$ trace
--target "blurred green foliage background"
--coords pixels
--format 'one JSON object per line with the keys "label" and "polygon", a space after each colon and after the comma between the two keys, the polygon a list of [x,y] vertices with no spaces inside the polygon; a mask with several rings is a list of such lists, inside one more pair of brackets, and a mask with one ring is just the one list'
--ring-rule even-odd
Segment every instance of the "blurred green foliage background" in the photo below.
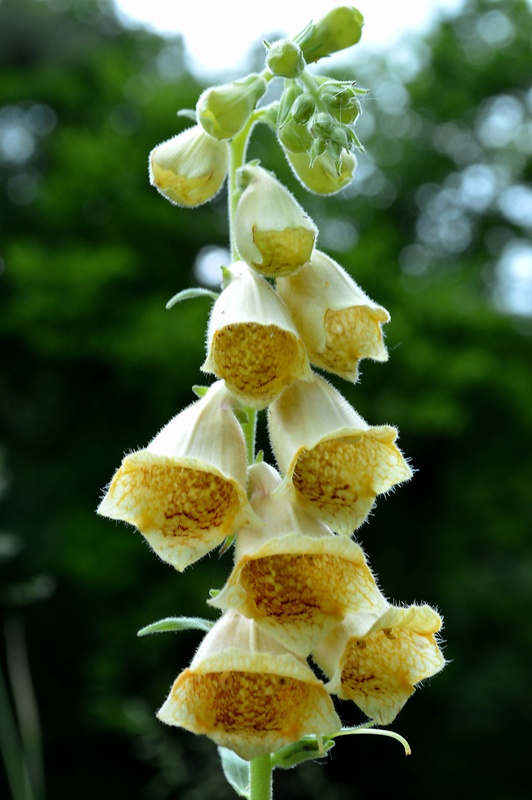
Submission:
{"label": "blurred green foliage background", "polygon": [[[8,696],[0,695],[4,732],[18,698],[34,791],[26,798],[130,798],[134,800],[230,798],[212,742],[158,724],[154,716],[174,678],[187,664],[200,638],[196,632],[135,639],[138,628],[171,614],[212,615],[204,604],[209,588],[223,586],[232,558],[214,554],[180,576],[152,555],[137,532],[94,515],[99,496],[125,452],[142,446],[193,397],[190,387],[201,379],[208,300],[198,299],[165,311],[170,296],[199,279],[193,267],[208,246],[228,246],[224,197],[194,212],[175,209],[147,185],[148,150],[188,125],[174,113],[193,106],[202,87],[188,71],[183,41],[122,27],[104,0],[2,0],[0,7],[0,429],[2,496],[0,504],[1,660]],[[384,591],[395,602],[427,601],[445,614],[448,667],[406,705],[393,727],[411,742],[411,758],[393,741],[364,736],[340,740],[325,766],[311,763],[275,776],[275,798],[447,798],[454,795],[515,800],[530,798],[528,724],[531,716],[532,606],[531,492],[532,472],[532,14],[526,0],[469,0],[456,18],[447,19],[426,40],[414,39],[375,57],[352,55],[352,63],[335,71],[371,89],[357,130],[365,146],[352,187],[328,201],[307,194],[295,181],[270,131],[258,130],[249,154],[278,172],[318,224],[321,245],[393,316],[386,330],[389,364],[364,363],[359,385],[336,384],[369,423],[398,425],[403,449],[417,470],[414,480],[380,502],[359,536]],[[347,724],[361,719],[346,702],[338,710]],[[261,67],[262,46],[251,51],[249,69]]]}

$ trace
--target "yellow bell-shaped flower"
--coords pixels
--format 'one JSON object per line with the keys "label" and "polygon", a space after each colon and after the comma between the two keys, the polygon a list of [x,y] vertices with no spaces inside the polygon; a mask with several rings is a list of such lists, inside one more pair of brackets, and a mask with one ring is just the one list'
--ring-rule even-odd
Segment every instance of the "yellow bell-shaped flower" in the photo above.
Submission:
{"label": "yellow bell-shaped flower", "polygon": [[365,521],[378,495],[388,491],[395,485],[409,479],[413,474],[395,443],[397,430],[389,426],[371,426],[354,410],[340,393],[320,376],[315,375],[312,382],[296,382],[286,389],[270,406],[268,421],[271,444],[281,472],[285,477],[277,492],[287,492],[323,520],[336,532],[349,535]]}
{"label": "yellow bell-shaped flower", "polygon": [[298,379],[310,379],[312,375],[304,345],[283,302],[267,282],[240,263],[235,263],[231,268],[234,277],[216,301],[213,307],[207,331],[207,357],[201,369],[225,380],[228,388],[243,404],[258,409],[266,407],[287,385]]}
{"label": "yellow bell-shaped flower", "polygon": [[315,250],[310,262],[302,266],[296,275],[280,278],[276,282],[277,291],[289,309],[292,318],[306,346],[310,361],[317,366],[334,373],[347,380],[356,381],[358,373],[358,363],[363,357],[385,362],[389,356],[384,345],[381,325],[390,319],[388,312],[370,299],[341,266],[324,253]]}
{"label": "yellow bell-shaped flower", "polygon": [[220,544],[239,527],[255,518],[246,496],[246,450],[242,430],[232,410],[232,399],[223,382],[219,381],[212,386],[204,397],[189,406],[168,423],[146,448],[127,455],[112,480],[98,508],[98,513],[109,518],[124,521],[135,525],[159,556],[180,571]]}
{"label": "yellow bell-shaped flower", "polygon": [[326,525],[288,497],[279,497],[272,493],[281,484],[281,478],[271,466],[261,462],[248,468],[248,489],[252,507],[262,524],[242,527],[236,535],[235,566],[223,590],[209,601],[210,605],[224,610],[232,608],[255,620],[260,629],[273,636],[292,652],[304,657],[350,612],[377,612],[386,605],[360,547],[348,538],[334,535]]}
{"label": "yellow bell-shaped flower", "polygon": [[227,141],[220,141],[208,135],[200,126],[196,125],[185,130],[178,135],[160,144],[151,151],[149,161],[149,169],[150,183],[171,202],[183,207],[196,207],[212,199],[222,187],[227,174],[229,159],[229,146]]}
{"label": "yellow bell-shaped flower", "polygon": [[419,682],[434,675],[444,667],[445,661],[436,636],[442,625],[442,620],[436,611],[427,605],[414,605],[407,608],[389,606],[376,618],[369,615],[352,615],[327,636],[313,652],[313,658],[320,667],[331,679],[327,686],[328,690],[342,699],[351,700],[371,719],[382,725],[390,724],[412,694]]}
{"label": "yellow bell-shaped flower", "polygon": [[241,171],[240,180],[246,186],[238,201],[235,216],[235,240],[238,251],[242,259],[260,273],[268,277],[292,274],[298,270],[300,266],[310,259],[317,234],[316,226],[288,190],[276,179],[274,175],[256,164],[250,163]]}
{"label": "yellow bell-shaped flower", "polygon": [[157,715],[162,722],[181,727],[198,734],[205,734],[218,745],[231,749],[243,758],[248,760],[274,752],[306,735],[332,733],[340,730],[341,724],[323,684],[304,661],[289,652],[274,639],[256,627],[255,623],[233,611],[221,617],[202,642],[189,667],[178,676],[166,700]]}

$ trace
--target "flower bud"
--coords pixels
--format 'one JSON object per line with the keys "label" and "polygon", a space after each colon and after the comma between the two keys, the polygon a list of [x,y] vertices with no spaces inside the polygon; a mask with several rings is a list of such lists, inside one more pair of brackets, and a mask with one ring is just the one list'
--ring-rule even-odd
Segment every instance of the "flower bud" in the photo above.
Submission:
{"label": "flower bud", "polygon": [[348,538],[335,536],[326,525],[288,497],[275,495],[275,489],[282,483],[279,474],[263,461],[248,468],[248,487],[252,507],[262,525],[243,526],[236,535],[235,566],[223,590],[208,603],[219,609],[233,608],[255,621],[259,627],[301,657],[306,657],[333,628],[349,613],[359,612],[376,613],[386,605],[360,547]]}
{"label": "flower bud", "polygon": [[344,700],[353,700],[360,709],[378,725],[389,725],[412,694],[417,683],[435,674],[444,667],[445,661],[435,635],[441,628],[442,620],[436,611],[427,605],[414,605],[407,608],[389,606],[378,616],[353,614],[328,635],[313,652],[313,658],[320,667],[331,679],[327,686],[328,690]]}
{"label": "flower bud", "polygon": [[286,81],[284,89],[279,102],[277,121],[279,127],[283,125],[290,115],[294,103],[299,96],[304,92],[296,81]]}
{"label": "flower bud", "polygon": [[310,361],[317,366],[334,373],[347,380],[356,381],[358,372],[358,361],[363,358],[370,358],[377,361],[387,361],[388,355],[383,340],[381,325],[390,319],[388,312],[370,299],[341,266],[324,253],[315,250],[310,262],[302,266],[296,275],[278,278],[276,284],[277,291],[287,306],[298,331],[306,346]]}
{"label": "flower bud", "polygon": [[267,87],[265,79],[257,73],[253,73],[242,79],[219,86],[208,88],[200,95],[196,107],[197,119],[207,134],[217,139],[229,139],[236,135],[245,125],[259,100],[265,92]]}
{"label": "flower bud", "polygon": [[356,165],[356,158],[352,153],[345,150],[341,153],[339,171],[330,153],[324,152],[316,157],[312,163],[309,154],[302,152],[292,152],[286,150],[286,156],[295,175],[305,188],[314,193],[321,195],[332,195],[342,190],[352,182]]}
{"label": "flower bud", "polygon": [[289,118],[278,130],[278,136],[281,143],[287,150],[296,153],[307,153],[310,149],[313,139],[311,134],[306,124],[298,124],[294,118]]}
{"label": "flower bud", "polygon": [[287,385],[300,378],[309,379],[312,375],[308,362],[305,348],[282,301],[266,281],[242,265],[234,264],[235,277],[224,290],[213,306],[207,333],[207,359],[202,367],[203,371],[212,373],[225,380],[228,389],[246,405],[259,409],[267,406]]}
{"label": "flower bud", "polygon": [[160,557],[180,571],[220,544],[241,525],[255,518],[246,498],[246,449],[242,430],[232,410],[231,397],[223,382],[219,381],[211,386],[205,396],[185,409],[168,423],[146,448],[127,455],[115,475],[98,509],[98,514],[135,525]]}
{"label": "flower bud", "polygon": [[363,22],[363,16],[357,9],[351,6],[341,6],[332,10],[316,23],[311,23],[299,34],[295,37],[295,41],[300,46],[307,64],[336,52],[347,48],[357,43],[361,38]]}
{"label": "flower bud", "polygon": [[271,753],[310,734],[324,735],[340,730],[341,724],[323,684],[304,661],[292,654],[274,639],[256,627],[255,623],[235,612],[231,611],[222,616],[203,640],[189,667],[179,675],[157,716],[164,723],[181,727],[198,734],[205,734],[220,746],[228,748],[247,760]]}
{"label": "flower bud", "polygon": [[306,92],[297,97],[292,106],[292,116],[297,123],[301,124],[309,122],[316,109],[316,104],[315,100],[310,93]]}
{"label": "flower bud", "polygon": [[298,45],[292,41],[287,39],[283,39],[275,42],[269,46],[266,58],[266,65],[271,72],[275,75],[287,78],[295,78],[302,73],[305,67],[305,61],[302,53]]}
{"label": "flower bud", "polygon": [[317,228],[292,195],[272,174],[256,164],[249,164],[241,171],[241,177],[246,187],[238,201],[235,217],[235,240],[238,251],[242,259],[260,273],[269,277],[292,274],[298,270],[301,265],[310,259],[317,233]]}
{"label": "flower bud", "polygon": [[335,119],[343,124],[353,124],[361,112],[361,107],[355,91],[351,86],[343,85],[335,81],[329,81],[321,85],[319,92],[319,97],[326,106],[328,111]]}
{"label": "flower bud", "polygon": [[396,429],[387,425],[371,426],[354,410],[340,393],[320,376],[315,375],[312,382],[296,382],[286,389],[269,407],[268,422],[271,444],[280,470],[285,477],[279,491],[296,498],[310,511],[318,516],[336,532],[349,535],[365,521],[378,495],[387,492],[395,485],[409,479],[413,473],[394,442],[397,436]]}
{"label": "flower bud", "polygon": [[220,189],[225,179],[228,167],[229,151],[227,142],[221,142],[209,136],[198,126],[192,126],[176,136],[160,144],[151,151],[149,162],[150,183],[170,201],[180,206],[196,207],[212,199]]}

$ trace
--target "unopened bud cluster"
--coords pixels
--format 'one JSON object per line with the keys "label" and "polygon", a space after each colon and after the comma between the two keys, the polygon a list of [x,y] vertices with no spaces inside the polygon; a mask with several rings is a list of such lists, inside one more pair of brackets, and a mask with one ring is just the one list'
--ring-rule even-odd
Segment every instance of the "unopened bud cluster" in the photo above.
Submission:
{"label": "unopened bud cluster", "polygon": [[[234,566],[224,587],[208,602],[223,613],[205,637],[189,667],[180,674],[158,715],[162,721],[204,734],[247,759],[273,752],[308,735],[330,735],[342,728],[330,694],[354,701],[373,723],[390,724],[419,682],[440,670],[445,663],[436,638],[442,619],[426,604],[407,607],[391,604],[380,591],[362,548],[350,537],[366,520],[378,497],[411,477],[411,469],[396,444],[397,432],[393,426],[367,423],[330,382],[313,370],[312,366],[349,381],[357,382],[360,359],[387,360],[381,327],[390,317],[339,264],[318,248],[318,227],[277,177],[255,161],[242,165],[231,191],[239,196],[232,218],[233,263],[226,268],[223,289],[211,308],[203,371],[216,379],[201,397],[171,420],[145,448],[125,456],[99,507],[100,514],[134,524],[161,558],[181,571],[223,543],[234,542]],[[299,42],[268,45],[267,68],[287,81],[276,113],[279,137],[297,174],[310,189],[327,195],[351,179],[355,165],[350,151],[357,140],[350,127],[360,112],[357,90],[350,84],[324,79],[314,84],[301,82],[305,60],[320,57],[359,40],[361,17],[355,8],[343,7],[301,33]],[[254,76],[203,92],[197,107],[198,125],[155,149],[150,160],[152,182],[170,199],[182,205],[200,204],[219,190],[233,138],[241,135],[265,89],[265,77]],[[249,446],[239,420],[265,409],[275,467],[248,457]],[[329,679],[326,684],[317,677],[306,660],[310,655]]]}

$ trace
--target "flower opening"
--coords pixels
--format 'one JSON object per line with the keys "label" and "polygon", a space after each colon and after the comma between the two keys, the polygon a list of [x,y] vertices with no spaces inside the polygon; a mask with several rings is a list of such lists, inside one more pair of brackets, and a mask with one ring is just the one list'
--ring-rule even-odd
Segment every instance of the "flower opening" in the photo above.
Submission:
{"label": "flower opening", "polygon": [[324,521],[339,533],[349,534],[365,521],[377,496],[411,477],[412,472],[396,445],[397,430],[389,426],[370,426],[326,380],[314,375],[314,381],[304,385],[297,382],[283,392],[269,408],[269,427],[271,444],[280,468],[286,478],[279,489],[294,494],[308,509],[321,516]]}
{"label": "flower opening", "polygon": [[221,381],[212,386],[205,396],[176,416],[152,441],[146,448],[126,456],[111,482],[98,510],[101,515],[134,524],[162,559],[180,570],[197,560],[218,545],[240,525],[254,518],[245,493],[246,452],[242,431],[231,409],[230,396]]}
{"label": "flower opening", "polygon": [[435,634],[440,630],[442,623],[440,616],[429,605],[402,608],[389,606],[377,619],[363,615],[350,617],[326,638],[313,653],[313,657],[325,673],[332,676],[327,688],[341,698],[353,700],[366,715],[379,724],[389,725],[414,691],[416,684],[440,671],[446,665]]}
{"label": "flower opening", "polygon": [[273,639],[256,628],[255,624],[235,612],[228,612],[216,624],[204,639],[190,666],[179,675],[157,716],[164,722],[207,735],[219,745],[233,750],[245,760],[273,752],[307,734],[333,732],[341,726],[330,697],[324,687],[305,662],[292,655]]}

